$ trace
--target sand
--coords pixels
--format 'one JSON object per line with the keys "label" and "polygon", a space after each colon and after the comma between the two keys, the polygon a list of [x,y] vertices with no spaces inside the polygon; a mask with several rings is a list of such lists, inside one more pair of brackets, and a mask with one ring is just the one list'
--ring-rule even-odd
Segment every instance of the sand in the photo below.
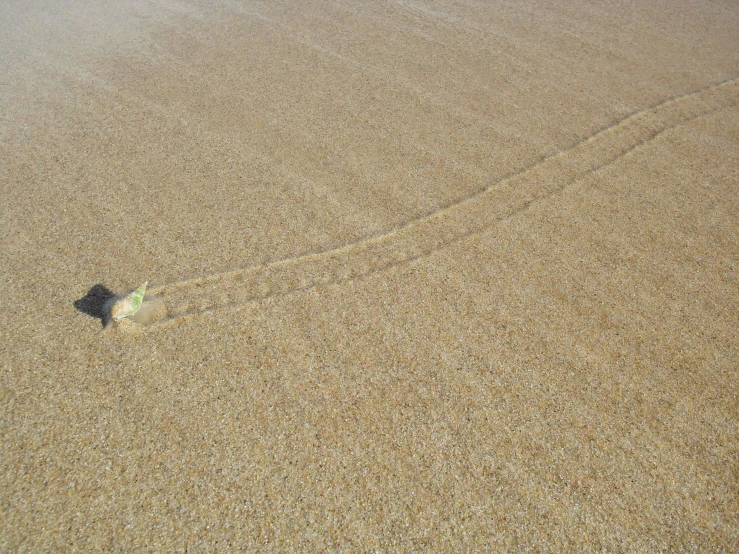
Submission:
{"label": "sand", "polygon": [[[31,2],[0,4],[0,302],[0,551],[406,551],[433,552],[531,551],[730,551],[739,547],[739,8],[735,1],[699,2],[360,2]],[[128,322],[104,331],[100,310],[106,299],[147,282],[168,313],[147,325]]]}

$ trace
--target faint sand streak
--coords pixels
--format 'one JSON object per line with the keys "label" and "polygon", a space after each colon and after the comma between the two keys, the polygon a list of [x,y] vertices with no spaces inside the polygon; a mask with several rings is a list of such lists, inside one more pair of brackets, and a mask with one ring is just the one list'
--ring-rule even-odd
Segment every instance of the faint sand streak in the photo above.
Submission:
{"label": "faint sand streak", "polygon": [[163,284],[149,289],[152,293],[164,298],[169,312],[168,318],[152,324],[158,326],[182,317],[307,289],[324,284],[349,280],[383,270],[427,255],[454,242],[478,232],[527,209],[532,204],[555,195],[577,180],[615,161],[664,132],[701,116],[739,103],[739,78],[666,101],[601,130],[567,150],[552,156],[471,196],[381,235],[371,237],[327,251],[308,254],[265,264]]}

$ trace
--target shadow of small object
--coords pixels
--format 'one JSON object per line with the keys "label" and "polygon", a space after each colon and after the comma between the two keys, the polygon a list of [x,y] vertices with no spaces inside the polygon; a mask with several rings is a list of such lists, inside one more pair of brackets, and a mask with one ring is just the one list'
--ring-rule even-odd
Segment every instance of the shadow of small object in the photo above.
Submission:
{"label": "shadow of small object", "polygon": [[100,319],[103,326],[106,326],[108,315],[104,308],[106,301],[115,296],[115,294],[104,286],[100,284],[97,284],[89,290],[85,296],[75,301],[74,306],[77,310],[90,316]]}

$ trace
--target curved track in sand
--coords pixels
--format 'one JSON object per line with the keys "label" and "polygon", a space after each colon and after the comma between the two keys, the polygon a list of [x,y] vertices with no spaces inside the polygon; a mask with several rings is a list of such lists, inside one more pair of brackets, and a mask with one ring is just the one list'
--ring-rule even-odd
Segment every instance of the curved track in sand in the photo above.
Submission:
{"label": "curved track in sand", "polygon": [[168,317],[152,324],[158,326],[177,319],[225,307],[308,289],[325,284],[344,281],[373,273],[417,259],[525,210],[534,203],[555,195],[577,180],[615,161],[664,132],[701,116],[739,103],[739,79],[735,79],[675,98],[635,114],[590,136],[567,150],[552,156],[469,197],[435,212],[411,221],[382,235],[374,236],[327,251],[312,253],[268,263],[164,284],[150,288],[152,293],[164,298],[169,312]]}

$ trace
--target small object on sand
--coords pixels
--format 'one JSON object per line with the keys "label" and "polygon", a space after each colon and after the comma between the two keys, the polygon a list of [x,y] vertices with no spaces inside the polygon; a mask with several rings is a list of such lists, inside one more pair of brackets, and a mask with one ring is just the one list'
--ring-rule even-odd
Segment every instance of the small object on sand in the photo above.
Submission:
{"label": "small object on sand", "polygon": [[148,281],[129,293],[120,297],[116,297],[109,307],[109,315],[112,320],[116,322],[124,318],[133,316],[137,313],[141,306],[143,301]]}
{"label": "small object on sand", "polygon": [[105,320],[105,329],[109,328],[114,323],[118,323],[125,319],[133,320],[137,320],[136,316],[145,301],[145,293],[148,281],[134,290],[126,294],[112,297],[105,303],[103,309]]}
{"label": "small object on sand", "polygon": [[167,317],[167,309],[162,299],[152,296],[145,296],[148,281],[131,292],[109,298],[103,306],[104,328],[108,329],[114,324],[119,325],[124,328],[132,330],[139,325],[146,325],[154,321]]}

